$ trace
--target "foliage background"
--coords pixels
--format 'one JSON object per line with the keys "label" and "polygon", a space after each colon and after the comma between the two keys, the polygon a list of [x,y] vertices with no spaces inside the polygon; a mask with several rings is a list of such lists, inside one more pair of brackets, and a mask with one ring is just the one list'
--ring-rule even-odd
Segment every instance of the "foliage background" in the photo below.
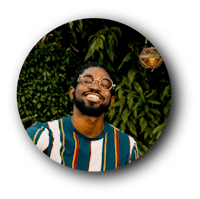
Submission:
{"label": "foliage background", "polygon": [[[35,121],[45,122],[71,115],[72,113],[73,101],[69,100],[68,91],[69,87],[73,85],[73,78],[80,68],[92,61],[96,61],[105,64],[113,74],[117,86],[114,93],[116,101],[106,114],[105,120],[134,137],[137,142],[140,156],[145,152],[153,145],[160,135],[167,121],[171,103],[171,88],[168,74],[165,63],[151,73],[150,69],[145,69],[140,66],[138,57],[145,44],[145,37],[130,27],[114,21],[103,19],[85,19],[71,22],[63,25],[53,30],[39,40],[27,56],[20,73],[17,91],[17,97],[19,113],[25,128],[28,128]],[[153,46],[149,41],[147,46]]]}

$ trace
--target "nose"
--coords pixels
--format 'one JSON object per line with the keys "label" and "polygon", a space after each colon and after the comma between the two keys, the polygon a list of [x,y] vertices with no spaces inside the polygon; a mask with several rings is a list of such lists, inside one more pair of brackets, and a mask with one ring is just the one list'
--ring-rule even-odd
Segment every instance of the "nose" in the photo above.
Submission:
{"label": "nose", "polygon": [[90,86],[89,87],[95,90],[101,90],[101,89],[99,85],[99,80],[97,79],[95,79],[94,82],[95,83]]}

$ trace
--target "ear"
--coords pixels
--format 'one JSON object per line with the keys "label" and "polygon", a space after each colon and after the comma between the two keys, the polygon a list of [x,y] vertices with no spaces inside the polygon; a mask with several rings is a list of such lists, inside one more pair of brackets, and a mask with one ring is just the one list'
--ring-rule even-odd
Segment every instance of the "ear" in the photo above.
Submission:
{"label": "ear", "polygon": [[115,101],[115,96],[112,96],[111,99],[110,108],[112,106]]}
{"label": "ear", "polygon": [[75,89],[74,87],[70,87],[69,90],[69,95],[70,99],[72,99],[73,101],[74,97]]}

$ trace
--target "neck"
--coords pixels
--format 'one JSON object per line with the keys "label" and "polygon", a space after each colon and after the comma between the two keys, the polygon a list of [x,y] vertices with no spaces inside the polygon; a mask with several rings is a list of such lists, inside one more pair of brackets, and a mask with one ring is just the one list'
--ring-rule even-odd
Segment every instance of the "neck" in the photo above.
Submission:
{"label": "neck", "polygon": [[104,115],[106,114],[103,114],[98,117],[84,115],[74,106],[73,114],[71,118],[72,123],[75,128],[81,133],[86,136],[92,138],[92,137],[96,137],[102,133],[104,129]]}

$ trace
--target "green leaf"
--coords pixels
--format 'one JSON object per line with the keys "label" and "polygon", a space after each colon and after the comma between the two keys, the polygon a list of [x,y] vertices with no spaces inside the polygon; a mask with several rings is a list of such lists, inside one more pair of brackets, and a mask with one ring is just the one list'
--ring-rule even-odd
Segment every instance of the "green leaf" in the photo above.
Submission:
{"label": "green leaf", "polygon": [[120,99],[120,104],[119,113],[120,115],[122,111],[125,103],[126,101],[126,96],[124,96],[124,97]]}
{"label": "green leaf", "polygon": [[41,108],[41,104],[40,101],[37,105],[37,108],[40,109]]}
{"label": "green leaf", "polygon": [[44,113],[46,113],[49,108],[50,107],[46,107],[43,112]]}
{"label": "green leaf", "polygon": [[118,33],[121,37],[122,32],[120,28],[115,26],[113,27],[112,27],[109,29],[117,32],[118,32]]}
{"label": "green leaf", "polygon": [[145,114],[145,110],[142,110],[138,116],[136,117],[139,118],[140,118],[144,116]]}
{"label": "green leaf", "polygon": [[144,92],[144,96],[148,95],[146,94],[149,93],[149,90],[147,90]]}
{"label": "green leaf", "polygon": [[117,46],[118,44],[118,40],[116,35],[112,30],[111,33],[113,37],[113,39],[116,43]]}
{"label": "green leaf", "polygon": [[105,43],[105,36],[104,35],[100,35],[99,38],[102,38]]}
{"label": "green leaf", "polygon": [[85,61],[93,55],[96,49],[97,41],[96,39],[90,47],[88,51],[86,57],[85,55],[85,60],[83,61]]}
{"label": "green leaf", "polygon": [[158,101],[149,99],[149,100],[146,101],[152,104],[156,104],[159,105],[161,103],[159,102]]}
{"label": "green leaf", "polygon": [[79,22],[78,26],[81,31],[83,31],[83,24],[82,20],[79,20]]}
{"label": "green leaf", "polygon": [[162,94],[161,99],[162,101],[166,95],[167,96],[170,90],[170,85],[166,86]]}
{"label": "green leaf", "polygon": [[37,117],[37,113],[36,115],[28,117],[22,119],[23,124],[24,123],[33,119]]}
{"label": "green leaf", "polygon": [[104,49],[103,40],[100,38],[98,38],[98,40],[99,48]]}
{"label": "green leaf", "polygon": [[116,118],[113,123],[113,126],[117,127],[119,122],[120,122],[121,118]]}
{"label": "green leaf", "polygon": [[157,139],[158,139],[162,132],[162,130],[158,132],[156,138]]}
{"label": "green leaf", "polygon": [[93,40],[96,39],[97,36],[95,35],[91,35],[88,39],[88,41],[92,41],[92,37],[93,38],[95,38]]}
{"label": "green leaf", "polygon": [[144,135],[144,139],[146,139],[148,135],[148,134],[145,130]]}
{"label": "green leaf", "polygon": [[127,125],[130,131],[133,135],[137,137],[136,127],[135,126],[132,122],[128,120],[127,123]]}
{"label": "green leaf", "polygon": [[118,91],[118,95],[119,99],[123,98],[124,97],[123,93],[124,95],[124,91],[125,90],[121,89]]}
{"label": "green leaf", "polygon": [[136,91],[140,93],[143,93],[142,88],[138,82],[134,81],[133,84]]}
{"label": "green leaf", "polygon": [[136,91],[139,92],[139,88],[141,88],[140,84],[138,82],[134,81],[133,84]]}
{"label": "green leaf", "polygon": [[150,86],[149,85],[146,81],[142,81],[142,84],[145,89],[150,90]]}
{"label": "green leaf", "polygon": [[164,113],[165,116],[169,111],[171,106],[171,99],[170,99],[165,107],[163,111]]}
{"label": "green leaf", "polygon": [[132,110],[133,110],[137,109],[140,104],[141,106],[141,100],[138,100],[137,104],[136,102],[135,104]]}
{"label": "green leaf", "polygon": [[154,128],[155,127],[155,123],[152,121],[150,121],[148,122],[151,127]]}
{"label": "green leaf", "polygon": [[152,120],[153,121],[154,121],[154,117],[149,111],[147,114],[148,118],[149,116]]}
{"label": "green leaf", "polygon": [[143,117],[141,118],[140,119],[140,123],[139,121],[140,124],[142,134],[146,128],[148,123],[147,124],[147,120]]}
{"label": "green leaf", "polygon": [[134,97],[134,93],[130,91],[127,96],[127,102],[129,109],[132,109],[133,107],[133,103],[134,103],[133,99]]}
{"label": "green leaf", "polygon": [[113,107],[120,106],[121,103],[119,99],[118,101],[114,102],[112,106]]}
{"label": "green leaf", "polygon": [[22,102],[25,102],[25,96],[22,96],[21,98]]}
{"label": "green leaf", "polygon": [[113,46],[110,46],[106,48],[106,51],[109,57],[112,62],[114,61],[114,51],[112,47]]}
{"label": "green leaf", "polygon": [[110,120],[112,120],[113,119],[115,115],[117,110],[114,108],[109,109],[110,111],[109,110],[109,115],[108,115]]}
{"label": "green leaf", "polygon": [[160,111],[158,110],[160,109],[156,109],[150,108],[148,109],[153,113],[161,115]]}
{"label": "green leaf", "polygon": [[126,107],[122,113],[122,120],[125,124],[127,122],[129,114],[128,107],[127,109]]}
{"label": "green leaf", "polygon": [[134,80],[136,75],[136,71],[133,71],[133,68],[131,68],[128,73],[128,83],[129,81],[128,86],[131,90],[132,89],[132,85],[133,81]]}
{"label": "green leaf", "polygon": [[148,98],[153,95],[156,91],[157,90],[154,90],[145,97]]}
{"label": "green leaf", "polygon": [[34,67],[31,67],[30,69],[33,74],[34,72]]}
{"label": "green leaf", "polygon": [[145,106],[145,112],[148,113],[149,112],[149,108],[147,104]]}
{"label": "green leaf", "polygon": [[115,92],[121,88],[125,83],[126,85],[126,83],[128,79],[125,77],[123,77],[122,81],[119,83],[115,89]]}
{"label": "green leaf", "polygon": [[125,132],[126,126],[126,125],[123,121],[120,126],[120,130],[123,132]]}
{"label": "green leaf", "polygon": [[134,123],[132,124],[137,124],[136,119],[137,118],[131,117],[130,117],[132,122]]}
{"label": "green leaf", "polygon": [[136,119],[137,117],[137,109],[134,109],[134,115]]}
{"label": "green leaf", "polygon": [[162,131],[163,127],[163,124],[162,124],[160,125],[159,125],[154,129],[152,133],[153,135],[160,131]]}
{"label": "green leaf", "polygon": [[156,140],[154,138],[150,140],[148,144],[150,145],[150,146],[154,144]]}
{"label": "green leaf", "polygon": [[130,61],[128,60],[132,59],[132,55],[131,57],[132,53],[133,52],[129,52],[123,59],[122,63],[119,65],[118,70],[120,70],[120,69],[123,65],[124,63]]}
{"label": "green leaf", "polygon": [[148,126],[147,126],[145,130],[144,137],[144,139],[146,139],[148,135],[149,137],[152,131],[152,128]]}
{"label": "green leaf", "polygon": [[98,37],[95,41],[96,42],[95,51],[96,49],[99,53],[100,44],[101,46],[100,41]]}
{"label": "green leaf", "polygon": [[95,33],[96,36],[105,35],[105,34],[108,30],[108,27],[105,26],[105,28],[100,30]]}
{"label": "green leaf", "polygon": [[102,64],[103,64],[104,56],[102,51],[100,51],[99,54],[99,63]]}
{"label": "green leaf", "polygon": [[146,152],[149,148],[147,146],[143,145],[141,145],[142,149]]}
{"label": "green leaf", "polygon": [[113,44],[112,45],[113,36],[114,35],[110,34],[110,31],[107,37],[109,46],[110,48]]}

